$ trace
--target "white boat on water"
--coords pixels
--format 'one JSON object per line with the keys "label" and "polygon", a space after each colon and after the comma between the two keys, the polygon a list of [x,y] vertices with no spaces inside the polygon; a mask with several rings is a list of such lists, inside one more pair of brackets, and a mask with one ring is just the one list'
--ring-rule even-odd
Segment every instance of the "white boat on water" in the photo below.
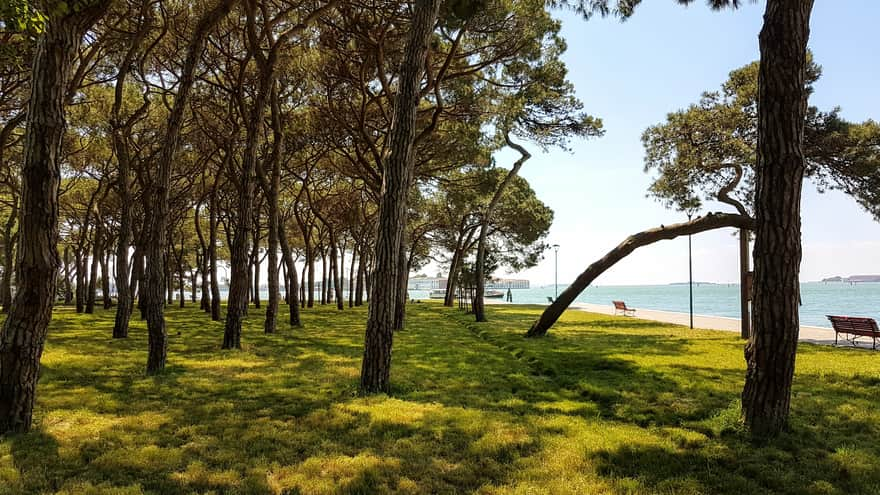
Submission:
{"label": "white boat on water", "polygon": [[430,299],[444,299],[446,291],[442,289],[436,289],[430,291],[429,296]]}

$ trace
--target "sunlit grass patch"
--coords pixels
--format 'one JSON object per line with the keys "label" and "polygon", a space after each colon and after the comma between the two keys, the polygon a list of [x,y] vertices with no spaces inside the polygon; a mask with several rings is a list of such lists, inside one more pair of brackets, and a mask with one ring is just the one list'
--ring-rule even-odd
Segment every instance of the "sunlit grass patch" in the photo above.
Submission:
{"label": "sunlit grass patch", "polygon": [[262,312],[253,308],[245,324],[242,351],[221,351],[222,325],[194,309],[168,308],[170,341],[167,371],[155,376],[145,375],[146,337],[144,322],[133,321],[130,339],[112,340],[113,312],[77,315],[65,307],[56,312],[44,358],[33,433],[0,439],[0,493],[188,494],[377,493],[550,493],[555,494],[880,493],[880,411],[875,404],[880,388],[880,353],[801,345],[793,400],[793,431],[767,444],[753,444],[740,428],[738,399],[744,372],[741,343],[735,335],[569,311],[546,339],[524,339],[523,334],[540,309],[535,307],[489,307],[490,323],[474,324],[471,316],[432,303],[410,304],[406,329],[395,334],[391,394],[360,398],[357,389],[366,308],[317,307],[303,311],[305,328],[291,330],[282,320],[275,336],[262,333]]}

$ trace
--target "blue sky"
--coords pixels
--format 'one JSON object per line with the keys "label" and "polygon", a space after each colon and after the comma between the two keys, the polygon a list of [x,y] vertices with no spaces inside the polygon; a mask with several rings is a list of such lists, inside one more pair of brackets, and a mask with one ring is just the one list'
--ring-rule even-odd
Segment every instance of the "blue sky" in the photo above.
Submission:
{"label": "blue sky", "polygon": [[[639,136],[647,126],[664,121],[665,115],[696,101],[703,91],[718,88],[731,70],[758,58],[758,37],[765,2],[748,3],[738,11],[713,12],[700,0],[688,7],[680,7],[672,0],[646,1],[628,22],[595,18],[587,22],[570,13],[559,13],[569,49],[564,58],[569,68],[569,76],[588,112],[604,120],[606,134],[602,138],[572,143],[573,152],[538,153],[524,166],[522,175],[528,179],[540,198],[553,208],[557,216],[547,241],[559,244],[559,283],[568,281],[631,233],[680,220],[684,217],[645,196],[651,179],[643,170],[643,152]],[[876,25],[880,18],[880,0],[821,1],[814,7],[810,48],[824,71],[811,102],[823,109],[841,105],[843,116],[851,120],[880,119],[880,52],[876,47]],[[880,273],[880,226],[851,199],[837,192],[818,194],[808,182],[803,195],[803,242],[802,280],[808,281],[834,275]],[[596,283],[600,285],[666,283],[687,280],[687,239],[683,238],[644,247],[608,271]],[[694,236],[694,268],[696,280],[723,282],[738,281],[737,242],[728,230]],[[553,283],[553,252],[540,265],[521,274],[537,284]],[[499,153],[499,164],[506,167],[513,154]],[[710,203],[705,210],[719,211],[725,207]]]}

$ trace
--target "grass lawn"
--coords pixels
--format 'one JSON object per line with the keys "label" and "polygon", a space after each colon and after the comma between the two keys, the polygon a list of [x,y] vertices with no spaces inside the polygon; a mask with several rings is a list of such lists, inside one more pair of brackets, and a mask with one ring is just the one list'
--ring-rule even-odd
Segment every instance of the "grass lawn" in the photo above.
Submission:
{"label": "grass lawn", "polygon": [[738,397],[743,380],[742,342],[732,333],[688,330],[684,327],[570,311],[544,340],[527,340],[521,336],[540,308],[489,306],[490,323],[476,324],[457,311],[425,303],[410,306],[407,329],[395,337],[392,396],[357,397],[365,312],[363,308],[338,313],[331,306],[304,311],[305,328],[293,331],[279,322],[280,334],[264,336],[260,311],[253,309],[243,335],[244,351],[220,351],[223,328],[195,309],[168,310],[171,339],[168,371],[156,377],[145,377],[146,339],[144,323],[135,321],[129,340],[111,340],[112,312],[76,316],[68,307],[56,311],[44,357],[33,433],[0,438],[0,494],[21,493],[117,494],[238,493],[459,493],[758,494],[880,494],[880,352],[800,345],[794,391],[792,431],[765,445],[752,444],[738,428]]}

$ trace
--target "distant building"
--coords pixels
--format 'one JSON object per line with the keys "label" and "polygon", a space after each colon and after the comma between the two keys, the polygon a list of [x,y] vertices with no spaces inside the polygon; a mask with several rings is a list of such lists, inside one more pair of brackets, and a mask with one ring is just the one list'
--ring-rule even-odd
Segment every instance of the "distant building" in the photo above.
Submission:
{"label": "distant building", "polygon": [[[407,290],[431,290],[446,289],[448,280],[447,278],[435,277],[414,277],[408,279]],[[487,281],[485,287],[488,289],[526,289],[530,288],[530,284],[529,280],[521,279],[492,279]]]}
{"label": "distant building", "polygon": [[530,289],[530,284],[529,280],[523,279],[502,279],[493,279],[487,282],[485,286],[488,289],[505,289],[509,288],[514,289]]}
{"label": "distant building", "polygon": [[429,277],[416,277],[414,278],[409,278],[407,289],[410,290],[425,290],[446,289],[447,283],[447,278]]}

